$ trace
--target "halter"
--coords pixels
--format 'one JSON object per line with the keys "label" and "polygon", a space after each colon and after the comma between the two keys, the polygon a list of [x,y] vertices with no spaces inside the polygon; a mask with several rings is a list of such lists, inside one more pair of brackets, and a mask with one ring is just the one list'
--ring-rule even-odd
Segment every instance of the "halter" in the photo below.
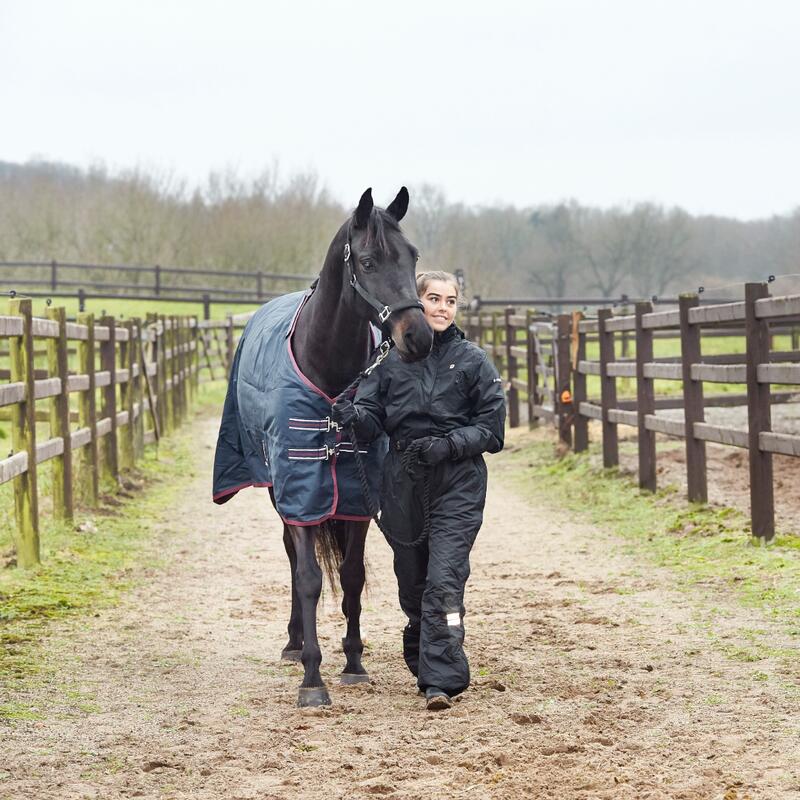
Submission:
{"label": "halter", "polygon": [[392,313],[411,308],[418,308],[424,311],[424,307],[418,298],[401,300],[391,305],[387,305],[381,302],[367,291],[357,280],[351,255],[350,234],[348,230],[348,240],[344,247],[344,261],[348,268],[350,275],[349,283],[362,298],[377,312],[379,321],[382,325],[388,320]]}

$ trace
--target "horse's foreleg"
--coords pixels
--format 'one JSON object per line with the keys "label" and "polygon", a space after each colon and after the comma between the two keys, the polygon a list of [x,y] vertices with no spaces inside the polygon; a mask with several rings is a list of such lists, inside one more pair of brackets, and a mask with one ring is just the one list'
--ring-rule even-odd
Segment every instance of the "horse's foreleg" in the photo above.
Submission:
{"label": "horse's foreleg", "polygon": [[343,594],[342,609],[347,621],[346,636],[341,640],[346,658],[346,663],[341,676],[341,683],[348,684],[366,682],[370,680],[361,662],[363,647],[360,626],[361,604],[361,595],[365,582],[365,571],[364,556],[366,535],[369,523],[355,522],[348,522],[344,556],[340,570],[341,583]]}
{"label": "horse's foreleg", "polygon": [[297,589],[297,556],[292,538],[286,525],[284,524],[283,542],[290,563],[291,577],[291,591],[292,601],[290,619],[287,627],[288,635],[288,641],[280,656],[284,660],[297,662],[301,660],[301,652],[303,645],[303,625],[300,600]]}
{"label": "horse's foreleg", "polygon": [[297,559],[295,574],[297,591],[301,612],[303,628],[303,645],[301,658],[304,668],[304,677],[299,691],[298,706],[312,706],[329,705],[331,701],[319,671],[321,660],[321,652],[318,641],[316,626],[317,607],[322,587],[322,572],[318,563],[315,550],[315,543],[317,532],[316,526],[301,527],[297,526],[288,526]]}

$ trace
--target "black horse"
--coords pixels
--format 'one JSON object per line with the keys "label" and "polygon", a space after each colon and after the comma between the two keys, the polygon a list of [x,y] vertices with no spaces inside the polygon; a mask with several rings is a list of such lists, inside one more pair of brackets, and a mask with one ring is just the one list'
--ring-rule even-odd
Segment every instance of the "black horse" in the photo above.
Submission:
{"label": "black horse", "polygon": [[[303,301],[289,331],[288,346],[299,375],[329,402],[343,392],[369,363],[373,326],[377,324],[389,333],[402,358],[413,362],[428,355],[434,338],[416,296],[415,273],[418,251],[406,238],[398,225],[408,209],[409,195],[404,186],[385,210],[374,206],[370,188],[364,192],[354,213],[340,228],[330,244],[315,290]],[[364,551],[369,519],[328,519],[320,524],[293,524],[284,517],[283,541],[291,564],[292,604],[287,643],[282,652],[282,659],[303,662],[304,674],[298,697],[299,706],[328,705],[331,699],[319,671],[321,655],[316,628],[316,615],[323,577],[317,554],[331,578],[338,569],[342,592],[342,610],[348,623],[342,646],[346,659],[340,682],[355,683],[370,680],[362,664],[363,644],[360,631],[361,595],[365,581]],[[214,496],[217,502],[224,502],[240,487],[258,482],[239,473],[241,484]],[[215,467],[216,486],[224,436],[221,428]],[[236,380],[237,362],[231,376],[232,388]],[[235,405],[230,392],[226,407]],[[314,421],[294,420],[301,425]],[[273,487],[269,488],[277,509]],[[264,463],[270,462],[265,448]]]}

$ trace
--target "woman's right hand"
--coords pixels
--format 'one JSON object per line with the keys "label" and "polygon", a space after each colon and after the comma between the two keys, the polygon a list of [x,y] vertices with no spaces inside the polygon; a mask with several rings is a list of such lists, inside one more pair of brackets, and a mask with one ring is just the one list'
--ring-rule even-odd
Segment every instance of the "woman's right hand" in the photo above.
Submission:
{"label": "woman's right hand", "polygon": [[358,422],[359,416],[357,408],[351,400],[339,398],[333,405],[331,411],[331,420],[339,424],[340,427],[345,428],[353,424]]}

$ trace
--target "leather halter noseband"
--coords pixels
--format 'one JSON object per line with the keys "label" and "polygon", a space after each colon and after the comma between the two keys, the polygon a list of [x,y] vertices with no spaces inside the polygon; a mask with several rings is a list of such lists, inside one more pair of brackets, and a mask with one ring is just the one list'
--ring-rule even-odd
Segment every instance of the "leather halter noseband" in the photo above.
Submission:
{"label": "leather halter noseband", "polygon": [[385,323],[394,312],[412,308],[424,309],[423,305],[418,298],[401,300],[391,305],[382,303],[365,289],[357,280],[351,252],[350,236],[348,231],[348,240],[344,247],[344,261],[350,272],[350,284],[355,290],[377,313],[381,324]]}

